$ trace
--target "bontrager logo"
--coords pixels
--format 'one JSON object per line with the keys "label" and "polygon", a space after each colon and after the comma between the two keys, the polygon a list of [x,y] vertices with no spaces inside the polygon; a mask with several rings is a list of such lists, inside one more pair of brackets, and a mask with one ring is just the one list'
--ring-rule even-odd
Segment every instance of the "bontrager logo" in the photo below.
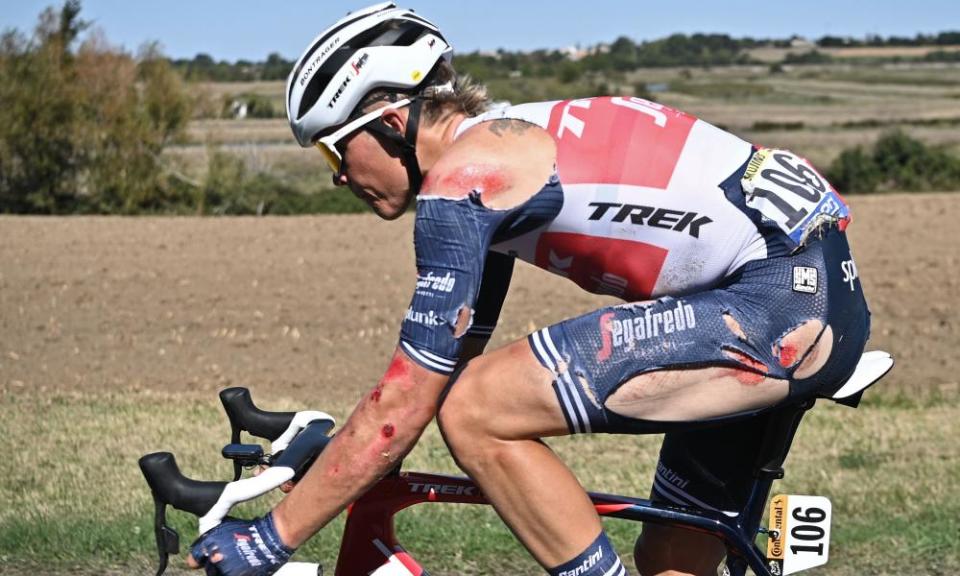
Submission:
{"label": "bontrager logo", "polygon": [[303,86],[315,70],[320,61],[336,46],[340,43],[340,37],[337,37],[321,50],[318,53],[301,75],[300,81],[300,85]]}
{"label": "bontrager logo", "polygon": [[414,311],[410,306],[405,315],[405,320],[408,321],[427,326],[438,326],[443,324],[443,320],[436,312],[432,310],[425,312]]}
{"label": "bontrager logo", "polygon": [[584,560],[582,564],[573,569],[559,572],[558,576],[579,576],[584,574],[601,560],[603,555],[603,551],[602,547],[598,547],[596,552],[592,553],[588,558]]}
{"label": "bontrager logo", "polygon": [[624,222],[629,217],[632,224],[667,229],[679,232],[686,230],[691,237],[699,238],[701,228],[714,221],[706,216],[701,216],[696,212],[689,212],[639,205],[604,202],[592,202],[587,205],[593,207],[594,211],[588,219],[594,221],[600,220],[607,216],[611,222]]}
{"label": "bontrager logo", "polygon": [[449,293],[452,292],[456,282],[456,278],[452,274],[448,272],[443,276],[438,276],[429,271],[426,276],[418,275],[416,289],[427,289]]}
{"label": "bontrager logo", "polygon": [[631,349],[635,342],[659,336],[687,330],[697,327],[694,307],[679,300],[675,308],[661,312],[652,312],[649,306],[643,315],[631,318],[620,319],[612,318],[606,325],[606,329],[610,331],[613,347],[626,346]]}

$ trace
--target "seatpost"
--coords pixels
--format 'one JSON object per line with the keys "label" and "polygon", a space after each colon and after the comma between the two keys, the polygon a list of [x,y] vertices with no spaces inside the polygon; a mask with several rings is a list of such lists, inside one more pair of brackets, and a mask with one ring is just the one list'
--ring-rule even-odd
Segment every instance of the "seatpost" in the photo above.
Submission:
{"label": "seatpost", "polygon": [[757,534],[773,481],[782,478],[784,474],[783,464],[791,446],[797,430],[804,415],[815,403],[815,399],[810,399],[801,403],[788,406],[772,414],[763,433],[764,437],[754,469],[755,479],[748,501],[742,513],[741,527],[748,536]]}

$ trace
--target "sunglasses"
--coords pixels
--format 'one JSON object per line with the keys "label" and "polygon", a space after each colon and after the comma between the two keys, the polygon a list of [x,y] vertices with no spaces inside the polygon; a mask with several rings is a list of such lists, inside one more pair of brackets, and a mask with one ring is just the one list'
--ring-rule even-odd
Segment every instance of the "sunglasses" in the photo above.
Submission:
{"label": "sunglasses", "polygon": [[338,183],[345,167],[344,155],[337,147],[338,142],[353,133],[361,129],[372,121],[379,119],[386,110],[401,108],[411,103],[411,99],[403,99],[372,111],[356,118],[330,134],[316,140],[313,145],[318,149],[333,172],[334,183]]}

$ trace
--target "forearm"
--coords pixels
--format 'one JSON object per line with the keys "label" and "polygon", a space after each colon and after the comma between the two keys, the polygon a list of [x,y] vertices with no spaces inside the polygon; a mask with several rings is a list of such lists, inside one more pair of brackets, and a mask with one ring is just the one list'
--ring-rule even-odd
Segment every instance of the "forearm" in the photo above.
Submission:
{"label": "forearm", "polygon": [[281,538],[288,545],[297,547],[339,514],[345,507],[356,500],[393,468],[412,448],[435,413],[438,397],[446,379],[434,374],[419,378],[390,378],[391,371],[357,406],[350,417],[305,476],[275,510],[274,515]]}

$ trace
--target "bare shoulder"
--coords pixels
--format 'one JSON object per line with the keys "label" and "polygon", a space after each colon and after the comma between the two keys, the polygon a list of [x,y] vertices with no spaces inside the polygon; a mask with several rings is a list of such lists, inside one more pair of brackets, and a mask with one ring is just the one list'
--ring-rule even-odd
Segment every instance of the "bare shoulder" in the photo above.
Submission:
{"label": "bare shoulder", "polygon": [[537,125],[515,119],[499,119],[479,123],[464,132],[428,173],[422,188],[422,194],[456,198],[464,197],[473,192],[478,192],[484,205],[498,209],[506,209],[520,204],[537,192],[552,174],[556,157],[555,143],[547,132]]}

